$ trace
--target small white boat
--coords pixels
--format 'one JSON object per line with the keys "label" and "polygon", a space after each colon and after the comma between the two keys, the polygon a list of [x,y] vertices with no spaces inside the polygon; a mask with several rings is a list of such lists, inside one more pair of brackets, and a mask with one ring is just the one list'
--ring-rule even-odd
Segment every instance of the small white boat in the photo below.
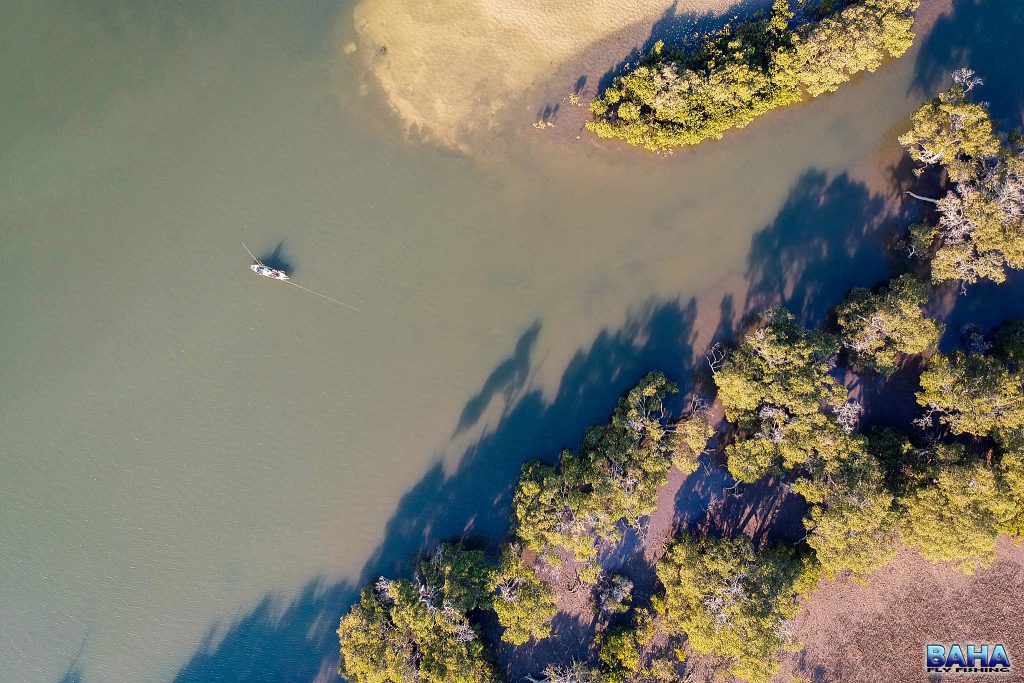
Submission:
{"label": "small white boat", "polygon": [[314,295],[328,300],[334,303],[350,309],[354,311],[359,311],[356,307],[313,290],[291,281],[289,276],[285,271],[268,266],[261,262],[243,242],[242,245],[256,263],[250,264],[250,269],[257,274],[268,278],[287,282],[293,286],[306,291]]}
{"label": "small white boat", "polygon": [[263,264],[263,263],[258,262],[250,265],[252,271],[262,276],[278,280],[290,280],[289,276],[282,270],[272,268]]}

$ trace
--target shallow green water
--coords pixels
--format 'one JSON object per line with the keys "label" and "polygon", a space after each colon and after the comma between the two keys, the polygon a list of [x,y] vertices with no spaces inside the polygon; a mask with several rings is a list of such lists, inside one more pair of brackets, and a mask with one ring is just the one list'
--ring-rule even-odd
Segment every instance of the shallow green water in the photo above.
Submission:
{"label": "shallow green water", "polygon": [[[776,115],[720,143],[665,159],[508,132],[480,160],[403,141],[357,60],[336,49],[351,38],[351,7],[320,3],[286,11],[273,3],[15,1],[0,4],[0,378],[0,606],[0,679],[16,681],[234,680],[308,680],[320,670],[329,679],[332,622],[365,572],[396,568],[426,537],[500,529],[502,496],[522,460],[570,443],[648,366],[666,365],[680,375],[694,348],[752,307],[781,298],[813,318],[849,285],[869,284],[887,273],[878,245],[889,229],[866,219],[882,208],[897,131],[922,94],[912,84],[956,48],[972,15],[946,22],[948,34],[922,63],[913,54],[829,98]],[[272,252],[295,269],[295,281],[358,306],[358,313],[250,274],[242,239],[260,255]],[[1019,21],[1019,9],[993,2],[988,21]]]}

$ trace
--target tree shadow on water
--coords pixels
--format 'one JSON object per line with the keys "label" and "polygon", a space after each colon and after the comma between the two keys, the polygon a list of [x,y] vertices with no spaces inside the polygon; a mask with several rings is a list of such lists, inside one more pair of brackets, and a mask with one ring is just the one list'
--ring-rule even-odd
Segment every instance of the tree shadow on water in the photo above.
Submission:
{"label": "tree shadow on water", "polygon": [[753,236],[747,274],[749,285],[745,309],[748,315],[779,305],[785,306],[805,325],[817,325],[851,287],[869,286],[887,276],[889,272],[888,256],[897,237],[898,225],[884,212],[886,201],[880,196],[871,194],[863,183],[852,181],[845,173],[830,179],[824,171],[810,169],[800,176],[774,221]]}
{"label": "tree shadow on water", "polygon": [[294,598],[266,595],[247,613],[223,631],[216,625],[207,631],[194,654],[173,679],[176,683],[204,683],[216,681],[310,681],[322,678],[325,671],[331,675],[327,680],[336,678],[336,663],[330,664],[336,648],[333,632],[337,629],[338,606],[351,604],[358,595],[358,587],[347,581],[331,584],[319,577],[307,583]]}
{"label": "tree shadow on water", "polygon": [[173,679],[178,683],[204,683],[227,680],[262,681],[335,680],[337,663],[336,622],[358,596],[358,589],[378,576],[410,577],[417,553],[440,541],[452,538],[483,537],[495,542],[507,532],[511,498],[523,461],[536,456],[553,462],[563,446],[577,447],[587,426],[606,420],[619,396],[651,369],[662,369],[682,383],[689,375],[697,303],[672,301],[646,304],[618,329],[602,331],[587,349],[578,352],[565,369],[554,397],[547,398],[539,387],[527,387],[530,359],[541,324],[535,323],[520,338],[510,359],[502,362],[463,409],[459,422],[464,430],[482,416],[493,399],[517,396],[498,422],[463,453],[455,472],[448,474],[440,461],[400,500],[378,548],[356,581],[329,582],[319,577],[308,582],[294,598],[265,597],[252,609],[227,627],[212,626],[192,656]]}
{"label": "tree shadow on water", "polygon": [[931,98],[951,84],[950,75],[956,68],[967,67],[975,70],[985,81],[977,96],[989,102],[994,117],[1015,128],[1024,123],[1024,85],[1019,77],[1024,69],[1024,51],[1020,47],[1024,31],[1024,3],[1014,0],[995,1],[987,0],[954,0],[952,12],[939,18],[924,41],[916,63],[912,90],[925,98]]}
{"label": "tree shadow on water", "polygon": [[528,380],[531,367],[531,355],[541,328],[538,320],[520,336],[511,357],[499,364],[489,376],[478,394],[469,400],[461,414],[454,434],[459,434],[478,422],[485,410],[496,395],[501,395],[507,408],[513,403]]}

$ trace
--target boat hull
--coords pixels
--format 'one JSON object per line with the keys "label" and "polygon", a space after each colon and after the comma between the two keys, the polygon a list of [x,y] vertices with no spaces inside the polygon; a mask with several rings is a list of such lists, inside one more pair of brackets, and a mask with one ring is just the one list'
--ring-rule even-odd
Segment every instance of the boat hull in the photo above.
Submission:
{"label": "boat hull", "polygon": [[271,268],[262,264],[252,264],[250,267],[252,271],[260,275],[273,279],[286,281],[290,279],[288,275],[282,270]]}

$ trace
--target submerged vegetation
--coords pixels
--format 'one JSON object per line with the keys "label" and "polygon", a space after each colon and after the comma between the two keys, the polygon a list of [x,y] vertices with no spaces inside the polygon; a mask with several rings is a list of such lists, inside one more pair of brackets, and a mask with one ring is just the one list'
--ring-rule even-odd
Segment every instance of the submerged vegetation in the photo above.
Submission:
{"label": "submerged vegetation", "polygon": [[[837,306],[827,329],[806,329],[785,309],[766,310],[729,351],[719,348],[708,358],[717,401],[676,399],[680,388],[660,372],[650,372],[619,400],[607,423],[588,428],[577,451],[564,449],[553,462],[526,461],[513,497],[509,538],[496,552],[446,542],[419,563],[412,580],[381,579],[366,588],[340,624],[341,672],[351,683],[488,683],[499,680],[488,645],[521,646],[552,637],[561,597],[583,591],[594,611],[587,661],[555,661],[528,679],[536,683],[657,683],[682,680],[689,655],[712,654],[726,674],[753,683],[768,683],[780,668],[779,651],[800,648],[791,626],[804,598],[824,580],[845,576],[864,582],[905,546],[929,560],[969,574],[993,563],[999,535],[1024,539],[1024,321],[1008,320],[989,336],[977,335],[965,348],[939,353],[944,324],[928,316],[929,284],[904,273],[871,289],[855,288]],[[960,282],[972,282],[979,257],[999,266],[988,277],[1013,264],[1020,225],[1019,136],[997,137],[985,108],[965,102],[966,92],[976,84],[970,72],[959,72],[953,89],[918,112],[902,142],[918,163],[942,166],[952,199],[941,199],[938,227],[914,226],[915,240],[930,230],[931,281],[944,283],[948,267]],[[760,481],[803,499],[805,537],[796,543],[756,543],[743,534],[717,535],[681,528],[649,557],[658,584],[639,588],[626,569],[609,567],[604,560],[629,529],[646,543],[646,525],[673,467],[682,478],[696,471],[711,439],[717,444],[702,466],[725,466],[737,486]],[[863,409],[841,381],[844,376],[891,376],[898,372],[917,381],[918,417],[896,429],[860,427]],[[965,202],[973,191],[990,203],[985,226],[941,203]],[[881,6],[887,3],[847,5],[836,17]],[[954,214],[974,226],[950,233]],[[758,30],[790,31],[787,20]]]}
{"label": "submerged vegetation", "polygon": [[729,129],[743,127],[770,110],[835,90],[858,72],[876,70],[885,59],[900,57],[914,41],[911,26],[919,0],[851,0],[845,3],[822,2],[815,5],[776,0],[768,14],[732,23],[699,38],[694,43],[672,48],[659,41],[633,68],[618,77],[592,104],[588,128],[602,138],[616,138],[653,151],[664,151],[722,137]]}

